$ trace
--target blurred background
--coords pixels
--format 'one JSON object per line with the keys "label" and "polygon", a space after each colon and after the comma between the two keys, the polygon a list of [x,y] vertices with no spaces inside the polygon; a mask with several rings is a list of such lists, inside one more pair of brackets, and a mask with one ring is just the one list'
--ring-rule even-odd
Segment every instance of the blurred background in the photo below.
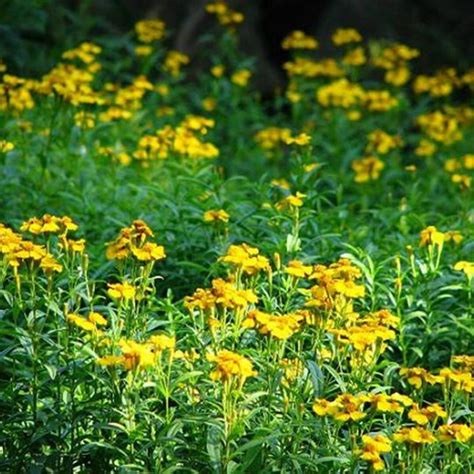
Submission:
{"label": "blurred background", "polygon": [[[282,84],[284,77],[279,66],[287,59],[280,45],[282,38],[291,30],[300,29],[317,37],[321,44],[320,56],[331,55],[330,33],[337,27],[355,27],[367,38],[383,38],[400,41],[422,50],[422,57],[415,62],[419,72],[431,71],[442,66],[452,66],[464,69],[472,65],[474,54],[474,0],[229,0],[229,4],[235,9],[244,13],[247,19],[239,32],[242,50],[257,59],[257,86],[264,92]],[[165,21],[170,32],[169,46],[192,55],[199,46],[197,38],[208,31],[213,21],[204,10],[205,0],[0,0],[0,56],[7,64],[11,73],[32,76],[46,73],[60,57],[62,51],[75,46],[82,41],[128,33],[138,19],[160,17]]]}

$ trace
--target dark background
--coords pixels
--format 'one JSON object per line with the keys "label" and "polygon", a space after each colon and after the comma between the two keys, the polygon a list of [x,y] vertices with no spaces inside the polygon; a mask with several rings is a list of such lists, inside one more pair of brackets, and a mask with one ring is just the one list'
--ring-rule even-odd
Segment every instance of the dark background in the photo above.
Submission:
{"label": "dark background", "polygon": [[[279,67],[286,57],[280,46],[281,39],[291,30],[301,29],[316,36],[320,42],[322,55],[331,55],[330,33],[337,27],[356,27],[367,38],[384,38],[401,41],[420,49],[423,54],[417,62],[418,71],[431,71],[442,66],[454,66],[463,70],[473,65],[474,51],[474,0],[468,0],[234,0],[230,0],[229,4],[246,15],[246,20],[240,31],[242,49],[258,59],[258,85],[262,90],[273,88],[284,80]],[[76,0],[0,0],[0,57],[6,61],[12,73],[35,76],[45,73],[60,57],[61,52],[85,40],[93,40],[97,35],[104,36],[121,35],[132,29],[138,19],[159,17],[165,20],[171,33],[169,46],[191,54],[200,46],[196,39],[211,28],[214,21],[203,11],[207,1],[197,0],[102,0],[98,1]]]}

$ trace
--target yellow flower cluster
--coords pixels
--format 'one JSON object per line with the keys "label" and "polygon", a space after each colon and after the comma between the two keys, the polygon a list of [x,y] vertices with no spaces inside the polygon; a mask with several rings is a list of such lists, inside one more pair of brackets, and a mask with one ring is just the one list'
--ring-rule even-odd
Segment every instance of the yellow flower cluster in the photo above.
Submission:
{"label": "yellow flower cluster", "polygon": [[375,112],[385,112],[390,110],[398,106],[398,99],[392,96],[388,90],[367,90],[364,94],[362,100],[363,106],[370,111]]}
{"label": "yellow flower cluster", "polygon": [[414,404],[410,411],[408,413],[408,418],[417,424],[422,426],[426,425],[430,422],[435,422],[439,418],[446,418],[447,414],[443,407],[437,403],[434,403],[423,408],[419,407],[418,404]]}
{"label": "yellow flower cluster", "polygon": [[390,151],[399,147],[402,145],[402,141],[399,135],[391,135],[384,131],[379,129],[373,131],[368,134],[368,143],[366,147],[366,153],[375,153],[379,154],[384,155],[390,152]]}
{"label": "yellow flower cluster", "polygon": [[364,97],[364,89],[359,85],[350,81],[346,78],[342,78],[319,88],[316,93],[316,97],[319,103],[324,107],[340,107],[346,109],[359,105]]}
{"label": "yellow flower cluster", "polygon": [[230,8],[223,0],[216,0],[215,2],[207,4],[205,8],[208,13],[215,15],[217,19],[220,24],[229,28],[234,28],[240,24],[244,21],[244,15],[240,12],[235,11]]}
{"label": "yellow flower cluster", "polygon": [[416,123],[427,136],[433,140],[447,145],[451,144],[462,139],[462,133],[459,128],[459,124],[456,118],[448,114],[442,112],[438,110],[438,111],[431,112],[418,116],[416,120]]}
{"label": "yellow flower cluster", "polygon": [[248,83],[252,75],[252,72],[248,69],[241,69],[234,72],[231,77],[231,82],[236,85],[240,87],[245,87]]}
{"label": "yellow flower cluster", "polygon": [[358,421],[366,417],[368,415],[363,411],[364,407],[364,404],[368,402],[370,398],[364,394],[354,395],[347,393],[343,393],[336,397],[332,402],[325,399],[317,399],[314,403],[312,408],[316,415],[321,416],[329,416],[339,422]]}
{"label": "yellow flower cluster", "polygon": [[88,42],[82,43],[76,48],[66,51],[62,55],[62,59],[72,60],[77,59],[81,61],[86,64],[91,64],[96,60],[96,56],[100,54],[102,50],[101,46]]}
{"label": "yellow flower cluster", "polygon": [[402,368],[400,371],[400,375],[405,378],[406,378],[408,383],[418,389],[431,385],[439,384],[448,389],[468,393],[472,393],[474,388],[474,379],[470,370],[461,369],[442,368],[436,376],[423,368],[417,367],[411,368]]}
{"label": "yellow flower cluster", "polygon": [[318,48],[318,42],[313,36],[307,35],[302,31],[297,30],[292,32],[284,38],[281,44],[283,49],[300,49],[313,50]]}
{"label": "yellow flower cluster", "polygon": [[171,360],[174,356],[175,344],[175,338],[164,335],[155,335],[150,337],[147,341],[141,343],[131,340],[121,339],[118,343],[121,353],[120,355],[109,355],[98,358],[97,362],[101,367],[118,366],[122,366],[126,371],[141,370],[154,366],[158,363],[163,352],[168,349]]}
{"label": "yellow flower cluster", "polygon": [[63,59],[70,60],[79,59],[83,64],[78,66],[74,64],[64,63],[59,63],[54,67],[35,84],[34,91],[44,95],[57,94],[64,100],[76,106],[82,104],[90,104],[101,105],[105,103],[105,100],[101,93],[95,90],[92,84],[95,78],[95,74],[100,70],[101,66],[96,60],[96,56],[101,52],[101,48],[91,43],[83,43],[77,48],[67,51],[63,55]]}
{"label": "yellow flower cluster", "polygon": [[353,265],[351,261],[347,259],[341,258],[336,262],[332,263],[328,266],[322,265],[315,265],[312,273],[309,277],[310,280],[316,280],[317,284],[310,288],[310,297],[305,306],[312,308],[319,308],[327,310],[334,310],[342,316],[353,316],[352,305],[351,300],[363,297],[365,293],[365,289],[363,285],[357,284],[355,281],[361,277],[361,273],[359,269]]}
{"label": "yellow flower cluster", "polygon": [[135,286],[127,282],[122,283],[108,283],[108,290],[107,292],[110,298],[117,300],[123,300],[127,301],[135,298],[137,290]]}
{"label": "yellow flower cluster", "polygon": [[108,244],[106,254],[108,259],[122,260],[128,258],[134,258],[139,261],[144,262],[153,262],[166,258],[164,247],[152,242],[147,241],[148,237],[153,237],[153,233],[146,223],[141,220],[135,220],[130,226],[122,229],[116,239]]}
{"label": "yellow flower cluster", "polygon": [[365,435],[361,436],[363,445],[359,453],[360,458],[371,463],[372,467],[374,471],[382,471],[385,467],[385,465],[381,455],[392,451],[391,440],[383,434],[377,434],[373,436]]}
{"label": "yellow flower cluster", "polygon": [[165,24],[162,20],[156,19],[151,19],[147,20],[143,20],[139,21],[135,24],[135,31],[139,40],[144,43],[150,43],[159,40],[163,38],[165,34]]}
{"label": "yellow flower cluster", "polygon": [[469,282],[470,282],[474,275],[474,262],[464,261],[458,261],[454,266],[454,270],[464,272]]}
{"label": "yellow flower cluster", "polygon": [[367,58],[363,47],[357,47],[350,50],[346,53],[342,59],[342,63],[348,66],[362,66],[367,62]]}
{"label": "yellow flower cluster", "polygon": [[396,328],[399,323],[399,318],[394,316],[387,310],[381,310],[378,312],[372,313],[362,318],[357,319],[355,323],[343,329],[330,329],[329,332],[335,335],[337,342],[345,346],[350,346],[353,350],[350,355],[351,364],[354,368],[373,363],[379,355],[384,352],[386,348],[385,341],[392,340],[396,338],[396,332],[391,328]]}
{"label": "yellow flower cluster", "polygon": [[468,443],[474,435],[474,430],[472,427],[465,424],[454,424],[443,425],[439,426],[437,434],[438,438],[441,442],[447,443],[455,441],[462,443]]}
{"label": "yellow flower cluster", "polygon": [[204,222],[212,223],[216,223],[221,222],[226,223],[228,222],[230,217],[228,213],[224,210],[222,209],[218,209],[220,210],[211,210],[207,211],[203,214],[203,218]]}
{"label": "yellow flower cluster", "polygon": [[13,143],[10,142],[6,140],[0,140],[0,153],[7,153],[15,148]]}
{"label": "yellow flower cluster", "polygon": [[408,62],[419,56],[419,51],[415,49],[399,43],[397,43],[383,49],[372,58],[372,63],[377,67],[385,70],[385,81],[390,84],[397,86],[401,86],[408,82],[410,75],[410,70],[408,66]]}
{"label": "yellow flower cluster", "polygon": [[190,62],[190,58],[185,54],[178,51],[169,51],[166,56],[164,60],[163,69],[168,72],[174,77],[178,77],[181,71],[182,66],[186,65]]}
{"label": "yellow flower cluster", "polygon": [[444,167],[445,171],[451,175],[451,181],[455,183],[459,183],[462,187],[467,188],[471,188],[472,176],[465,174],[474,170],[474,154],[467,154],[459,158],[451,158],[445,161]]}
{"label": "yellow flower cluster", "polygon": [[385,167],[384,162],[375,156],[369,156],[364,158],[353,160],[351,166],[355,174],[354,182],[360,183],[364,183],[369,181],[373,181],[379,179],[381,172]]}
{"label": "yellow flower cluster", "polygon": [[271,150],[277,148],[281,143],[285,143],[290,138],[292,133],[290,129],[286,128],[274,127],[268,127],[256,133],[255,138],[256,142],[265,150]]}
{"label": "yellow flower cluster", "polygon": [[102,122],[107,122],[119,120],[127,120],[133,117],[133,111],[139,110],[142,106],[142,100],[146,93],[154,90],[153,84],[144,76],[142,75],[137,77],[127,86],[120,87],[110,84],[106,85],[107,92],[113,92],[112,96],[107,98],[106,102],[108,106],[106,110],[100,113],[99,117]]}
{"label": "yellow flower cluster", "polygon": [[220,279],[214,279],[212,282],[212,287],[208,289],[204,289],[200,288],[196,290],[192,296],[185,297],[184,302],[184,306],[192,313],[196,308],[202,311],[212,311],[220,307],[226,309],[241,309],[258,302],[256,294],[251,289],[239,289],[231,282]]}
{"label": "yellow flower cluster", "polygon": [[430,444],[435,443],[436,439],[433,433],[422,427],[419,426],[415,427],[401,427],[398,431],[394,433],[393,438],[395,442],[400,443],[405,443],[416,446],[421,446],[426,444]]}
{"label": "yellow flower cluster", "polygon": [[[18,270],[22,263],[29,264],[37,264],[45,273],[49,278],[54,273],[60,273],[64,268],[46,246],[37,244],[25,239],[21,236],[2,224],[0,224],[0,255],[3,255],[4,259],[14,270],[18,286],[19,278]],[[77,240],[68,239],[67,235],[69,231],[76,231],[78,227],[69,216],[58,217],[47,214],[40,218],[33,217],[23,223],[20,230],[23,232],[28,232],[34,235],[50,235],[57,234],[59,238],[59,246],[68,251],[82,253],[85,244],[84,240]],[[32,269],[31,265],[27,265],[27,268]]]}
{"label": "yellow flower cluster", "polygon": [[218,156],[219,150],[211,143],[203,142],[199,135],[205,135],[208,129],[214,126],[213,120],[198,116],[187,116],[175,129],[168,125],[157,131],[155,135],[146,135],[140,138],[137,149],[133,154],[134,158],[141,161],[146,164],[150,161],[166,159],[173,153],[179,156],[187,157],[193,159],[214,158]]}
{"label": "yellow flower cluster", "polygon": [[0,82],[0,111],[13,111],[17,113],[33,108],[35,104],[31,93],[35,86],[34,81],[27,80],[14,76],[5,73],[3,76],[2,82]]}
{"label": "yellow flower cluster", "polygon": [[270,271],[270,264],[268,259],[260,254],[259,250],[244,243],[239,245],[231,245],[228,249],[226,255],[219,258],[219,261],[230,265],[236,269],[237,271],[247,275],[254,275],[261,271]]}
{"label": "yellow flower cluster", "polygon": [[291,61],[284,63],[283,67],[287,72],[290,77],[299,76],[307,78],[328,77],[334,78],[344,76],[345,72],[338,64],[336,60],[330,58],[319,60],[315,60],[304,57],[296,57]]}
{"label": "yellow flower cluster", "polygon": [[84,129],[91,129],[95,127],[95,116],[93,113],[82,111],[80,111],[74,115],[74,121],[77,127]]}
{"label": "yellow flower cluster", "polygon": [[212,380],[219,380],[223,382],[231,382],[235,380],[237,381],[239,386],[242,387],[247,378],[256,376],[257,372],[253,368],[251,360],[237,353],[227,350],[222,350],[215,354],[207,354],[207,360],[215,364],[216,368],[212,371],[210,376]]}
{"label": "yellow flower cluster", "polygon": [[413,89],[416,94],[428,93],[433,97],[438,97],[447,96],[451,94],[455,88],[461,85],[461,81],[458,77],[455,68],[448,68],[438,71],[434,76],[420,75],[416,77],[413,83]]}
{"label": "yellow flower cluster", "polygon": [[277,210],[282,211],[289,209],[293,211],[303,206],[304,200],[306,196],[305,194],[298,192],[295,194],[290,194],[282,199],[278,202],[277,202],[275,206]]}
{"label": "yellow flower cluster", "polygon": [[20,230],[24,232],[29,232],[35,235],[44,234],[48,233],[65,235],[69,231],[74,231],[78,229],[78,225],[73,222],[71,218],[67,216],[59,217],[46,214],[39,218],[33,217],[26,221],[21,225]]}
{"label": "yellow flower cluster", "polygon": [[87,332],[91,332],[95,335],[100,336],[104,334],[98,327],[107,325],[107,321],[104,316],[99,313],[95,312],[90,312],[86,318],[83,317],[75,313],[71,313],[67,314],[66,319],[71,323],[83,330]]}
{"label": "yellow flower cluster", "polygon": [[261,334],[270,336],[280,340],[286,340],[299,330],[301,323],[305,317],[302,314],[297,312],[283,315],[272,315],[259,310],[253,310],[248,313],[246,318],[243,322],[242,327],[246,329],[257,329]]}
{"label": "yellow flower cluster", "polygon": [[331,39],[333,43],[337,46],[341,46],[346,45],[352,43],[357,43],[362,41],[362,37],[359,32],[355,29],[351,28],[338,28],[332,35]]}
{"label": "yellow flower cluster", "polygon": [[420,232],[420,240],[419,244],[421,247],[434,245],[440,247],[446,242],[452,242],[457,245],[461,243],[464,238],[461,232],[451,230],[444,233],[440,231],[434,226],[428,226]]}

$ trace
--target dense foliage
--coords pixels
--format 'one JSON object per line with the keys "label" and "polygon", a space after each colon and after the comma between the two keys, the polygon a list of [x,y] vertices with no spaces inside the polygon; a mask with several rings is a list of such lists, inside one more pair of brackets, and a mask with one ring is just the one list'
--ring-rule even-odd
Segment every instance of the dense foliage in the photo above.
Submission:
{"label": "dense foliage", "polygon": [[139,21],[131,34],[113,40],[97,38],[62,53],[62,60],[41,78],[26,78],[9,74],[7,65],[0,62],[0,377],[0,471],[5,472],[441,472],[464,473],[472,461],[473,328],[472,317],[474,203],[471,184],[474,167],[472,95],[474,72],[448,69],[413,77],[410,64],[421,54],[415,47],[378,40],[365,41],[355,29],[338,29],[331,38],[339,53],[333,58],[317,57],[318,40],[301,32],[291,32],[281,45],[293,58],[283,65],[288,77],[287,88],[264,102],[252,88],[252,60],[238,52],[238,31],[244,17],[218,0],[205,8],[217,21],[214,29],[202,37],[200,53],[193,58],[167,47],[169,36],[161,19]]}

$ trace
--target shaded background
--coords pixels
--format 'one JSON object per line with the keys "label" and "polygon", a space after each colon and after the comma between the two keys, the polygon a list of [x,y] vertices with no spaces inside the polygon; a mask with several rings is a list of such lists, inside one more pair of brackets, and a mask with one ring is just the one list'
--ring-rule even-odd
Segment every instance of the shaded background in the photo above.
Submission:
{"label": "shaded background", "polygon": [[[331,54],[330,33],[337,27],[356,27],[367,38],[384,38],[401,41],[420,49],[424,54],[415,62],[419,72],[432,70],[442,66],[454,66],[464,70],[471,65],[474,57],[474,2],[470,0],[234,0],[229,0],[230,5],[245,14],[246,20],[240,31],[242,50],[257,58],[257,87],[266,92],[285,81],[279,66],[286,60],[286,52],[280,49],[280,41],[290,30],[301,29],[319,38],[322,56]],[[171,32],[170,46],[192,55],[199,46],[196,39],[208,30],[214,20],[203,11],[207,0],[62,0],[0,0],[0,57],[7,62],[10,72],[28,76],[36,76],[49,70],[60,57],[61,51],[98,36],[121,35],[132,29],[138,19],[159,17],[165,20]]]}

